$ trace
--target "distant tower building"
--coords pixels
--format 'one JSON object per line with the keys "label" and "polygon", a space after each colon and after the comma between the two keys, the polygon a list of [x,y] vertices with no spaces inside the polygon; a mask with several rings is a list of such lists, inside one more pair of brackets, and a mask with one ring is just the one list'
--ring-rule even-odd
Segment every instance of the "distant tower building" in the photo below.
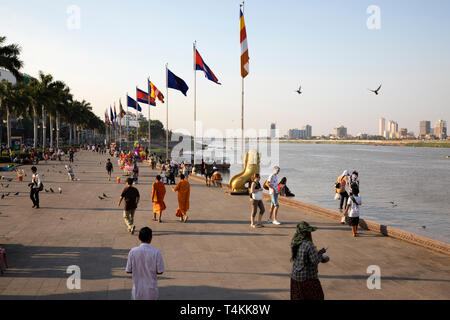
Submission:
{"label": "distant tower building", "polygon": [[431,133],[431,122],[429,121],[420,121],[420,129],[419,136],[424,137],[427,135]]}
{"label": "distant tower building", "polygon": [[384,136],[384,132],[386,131],[386,122],[385,118],[380,118],[379,121],[379,136]]}
{"label": "distant tower building", "polygon": [[341,126],[336,128],[335,129],[335,137],[340,138],[346,138],[347,136],[347,128],[343,127],[345,126]]}
{"label": "distant tower building", "polygon": [[405,139],[408,137],[408,132],[407,128],[403,128],[401,129],[400,130],[400,138]]}
{"label": "distant tower building", "polygon": [[270,127],[270,137],[271,139],[275,139],[276,137],[276,124],[274,123],[272,123]]}
{"label": "distant tower building", "polygon": [[439,139],[446,139],[447,137],[447,125],[446,121],[442,120],[438,120],[435,124],[434,131],[434,136]]}
{"label": "distant tower building", "polygon": [[305,138],[307,139],[312,138],[312,126],[308,125],[307,125],[302,128],[302,130],[306,131],[305,132]]}
{"label": "distant tower building", "polygon": [[297,129],[291,129],[288,131],[289,139],[294,140],[299,139],[300,137],[299,130]]}

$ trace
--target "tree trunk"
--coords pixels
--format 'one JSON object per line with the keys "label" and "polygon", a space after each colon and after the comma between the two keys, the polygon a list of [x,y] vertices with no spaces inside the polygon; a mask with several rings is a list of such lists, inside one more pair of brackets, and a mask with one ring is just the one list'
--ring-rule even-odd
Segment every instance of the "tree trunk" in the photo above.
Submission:
{"label": "tree trunk", "polygon": [[45,152],[46,144],[46,115],[45,106],[42,111],[42,139],[43,141],[42,146]]}
{"label": "tree trunk", "polygon": [[53,122],[53,118],[52,114],[49,114],[50,130],[50,148],[53,148],[54,146],[53,135],[54,137],[53,130],[54,129]]}
{"label": "tree trunk", "polygon": [[72,133],[73,128],[72,124],[69,124],[69,145],[72,146],[72,135],[73,131]]}
{"label": "tree trunk", "polygon": [[60,131],[60,117],[59,112],[57,112],[56,117],[56,145],[58,150],[60,146],[59,147]]}
{"label": "tree trunk", "polygon": [[10,148],[11,148],[11,129],[10,112],[8,108],[7,111],[7,147]]}
{"label": "tree trunk", "polygon": [[37,148],[38,133],[37,122],[37,115],[36,108],[33,108],[33,133],[34,137],[33,146],[36,151]]}

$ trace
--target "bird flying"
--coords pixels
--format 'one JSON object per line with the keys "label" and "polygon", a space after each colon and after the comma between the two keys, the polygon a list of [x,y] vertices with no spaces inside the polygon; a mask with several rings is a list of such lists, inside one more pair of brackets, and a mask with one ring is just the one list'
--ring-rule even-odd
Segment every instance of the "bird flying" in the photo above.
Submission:
{"label": "bird flying", "polygon": [[367,89],[370,91],[376,94],[377,95],[379,95],[379,92],[382,86],[381,84],[376,90]]}

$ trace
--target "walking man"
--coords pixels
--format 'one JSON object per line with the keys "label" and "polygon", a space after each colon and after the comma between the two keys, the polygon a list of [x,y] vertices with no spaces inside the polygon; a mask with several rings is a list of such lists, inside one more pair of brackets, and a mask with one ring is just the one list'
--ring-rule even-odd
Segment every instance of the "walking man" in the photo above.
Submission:
{"label": "walking man", "polygon": [[105,166],[107,171],[108,179],[108,181],[111,181],[111,177],[113,170],[113,166],[110,159],[107,159],[107,162]]}
{"label": "walking man", "polygon": [[269,184],[269,191],[271,199],[271,201],[270,216],[268,221],[269,223],[273,223],[274,225],[278,225],[282,224],[278,221],[278,215],[279,205],[278,198],[279,194],[278,187],[279,182],[278,179],[278,175],[280,171],[280,169],[277,165],[274,169],[273,174],[269,176],[268,180]]}
{"label": "walking man", "polygon": [[176,214],[176,216],[180,218],[180,222],[184,222],[186,223],[188,219],[187,213],[189,209],[190,188],[190,184],[189,182],[185,180],[185,177],[182,173],[180,176],[180,180],[176,187],[172,189],[174,192],[178,192],[178,208]]}
{"label": "walking man", "polygon": [[74,162],[74,153],[73,149],[70,149],[69,154],[69,162],[72,163]]}
{"label": "walking man", "polygon": [[39,192],[43,190],[43,185],[40,174],[37,171],[37,169],[34,165],[31,169],[32,173],[32,180],[30,184],[29,183],[30,189],[30,197],[33,203],[33,208],[39,209]]}
{"label": "walking man", "polygon": [[132,300],[158,300],[159,292],[157,282],[157,276],[164,273],[164,264],[161,253],[158,249],[152,247],[150,244],[152,240],[152,229],[145,227],[139,231],[139,239],[142,243],[139,247],[133,248],[129,253],[126,269],[126,273],[132,274],[133,283],[132,294]]}
{"label": "walking man", "polygon": [[133,186],[133,179],[129,178],[127,181],[127,187],[123,191],[119,200],[118,204],[119,208],[123,200],[125,200],[124,210],[123,215],[128,231],[133,235],[135,230],[134,220],[135,212],[137,208],[140,199],[140,195],[138,190]]}

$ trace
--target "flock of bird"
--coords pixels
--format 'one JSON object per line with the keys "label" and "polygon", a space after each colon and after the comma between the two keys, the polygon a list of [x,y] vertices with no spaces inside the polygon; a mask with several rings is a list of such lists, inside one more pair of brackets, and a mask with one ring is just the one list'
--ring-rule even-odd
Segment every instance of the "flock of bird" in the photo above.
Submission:
{"label": "flock of bird", "polygon": [[[375,90],[368,89],[369,91],[374,93],[375,95],[379,95],[379,91],[381,90],[382,85],[381,85]],[[302,86],[299,86],[299,89],[294,92],[298,93],[300,96],[303,92],[302,91]]]}

